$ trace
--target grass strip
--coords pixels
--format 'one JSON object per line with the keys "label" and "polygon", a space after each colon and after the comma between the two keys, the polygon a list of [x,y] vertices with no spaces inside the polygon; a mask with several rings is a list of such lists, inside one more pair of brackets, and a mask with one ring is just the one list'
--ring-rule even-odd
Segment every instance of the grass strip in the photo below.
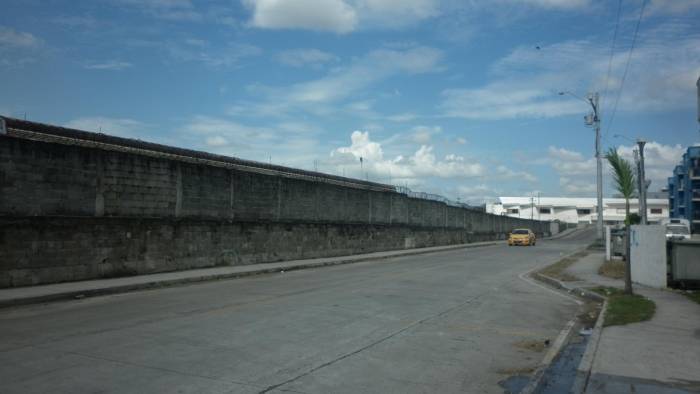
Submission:
{"label": "grass strip", "polygon": [[581,251],[570,256],[566,257],[551,265],[546,267],[539,271],[539,273],[562,281],[575,281],[579,279],[571,274],[564,271],[581,258],[586,256],[588,253],[588,251]]}
{"label": "grass strip", "polygon": [[700,291],[686,291],[682,293],[691,300],[699,304],[700,304]]}
{"label": "grass strip", "polygon": [[590,289],[608,298],[608,306],[605,317],[604,326],[624,325],[639,322],[650,320],[654,315],[656,306],[654,302],[647,298],[636,294],[630,295],[624,294],[623,290],[609,287],[598,287]]}

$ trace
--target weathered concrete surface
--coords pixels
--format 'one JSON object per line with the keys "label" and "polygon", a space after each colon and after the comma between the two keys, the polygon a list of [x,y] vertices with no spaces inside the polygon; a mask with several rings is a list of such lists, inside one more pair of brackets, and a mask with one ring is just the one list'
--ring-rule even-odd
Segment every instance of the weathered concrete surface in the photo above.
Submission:
{"label": "weathered concrete surface", "polygon": [[93,218],[67,217],[6,218],[0,216],[0,288],[147,274],[219,266],[237,266],[291,260],[317,258],[416,248],[504,239],[506,233],[474,232],[452,228],[432,228],[402,225],[339,224],[321,223],[278,223],[242,222],[186,219],[182,220],[154,218]]}
{"label": "weathered concrete surface", "polygon": [[634,291],[653,300],[656,304],[656,313],[650,321],[621,326],[605,327],[601,336],[586,393],[604,393],[633,392],[638,388],[647,387],[646,391],[639,390],[635,392],[647,392],[670,393],[680,389],[697,392],[700,388],[700,305],[692,302],[682,295],[667,291],[636,287]]}
{"label": "weathered concrete surface", "polygon": [[[649,321],[620,326],[604,327],[597,342],[592,341],[590,346],[596,346],[587,364],[590,371],[581,370],[579,365],[580,372],[590,372],[590,378],[579,385],[586,388],[586,393],[596,394],[629,393],[654,393],[665,394],[695,392],[700,391],[700,306],[681,295],[667,290],[660,290],[634,285],[634,291],[653,300],[657,306],[654,317]],[[580,281],[568,282],[571,286],[582,287],[607,286],[624,288],[623,281],[600,276],[597,272],[604,259],[604,252],[593,252],[568,268],[566,272],[579,277]]]}
{"label": "weathered concrete surface", "polygon": [[[227,266],[342,255],[500,239],[515,227],[529,227],[541,236],[549,232],[549,223],[494,215],[437,201],[415,198],[396,192],[392,186],[342,178],[343,182],[330,183],[332,176],[313,175],[293,176],[288,172],[265,169],[250,163],[246,166],[234,165],[223,159],[203,161],[190,157],[115,145],[91,144],[85,140],[67,139],[46,141],[11,128],[15,134],[0,135],[0,288],[172,271],[215,266]],[[13,120],[18,127],[45,130],[51,126]],[[109,136],[91,135],[96,138],[116,140]]]}
{"label": "weathered concrete surface", "polygon": [[572,301],[517,278],[520,273],[555,262],[560,256],[591,241],[594,233],[588,232],[559,240],[539,242],[536,247],[509,248],[505,245],[432,254],[165,289],[0,311],[0,380],[6,393],[73,392],[272,392],[293,391],[311,393],[403,392],[503,392],[498,383],[517,370],[537,365],[543,355],[514,347],[517,341],[553,339],[577,310]]}

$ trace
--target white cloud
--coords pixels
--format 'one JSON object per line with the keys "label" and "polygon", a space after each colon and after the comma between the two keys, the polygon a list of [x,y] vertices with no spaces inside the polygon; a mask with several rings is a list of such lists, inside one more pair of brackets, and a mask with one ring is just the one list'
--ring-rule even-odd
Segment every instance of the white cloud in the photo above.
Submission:
{"label": "white cloud", "polygon": [[83,67],[87,69],[98,70],[122,70],[133,66],[131,63],[122,61],[106,61],[108,62],[96,63],[88,64]]}
{"label": "white cloud", "polygon": [[534,87],[518,87],[514,84],[507,84],[497,82],[480,89],[448,89],[442,92],[443,100],[441,107],[445,116],[472,119],[499,119],[529,117],[545,118],[571,114],[580,113],[586,109],[579,104],[560,99],[550,91]]}
{"label": "white cloud", "polygon": [[572,179],[568,177],[560,177],[560,186],[562,190],[565,195],[574,196],[589,196],[597,192],[597,188],[596,183],[592,181],[588,181],[584,179]]}
{"label": "white cloud", "polygon": [[399,155],[392,158],[386,158],[381,144],[370,139],[369,132],[354,131],[351,136],[351,146],[337,148],[331,152],[329,164],[346,169],[351,176],[363,177],[361,171],[367,172],[374,179],[379,179],[387,182],[416,184],[429,178],[458,179],[470,178],[482,175],[485,170],[481,163],[466,160],[463,156],[452,154],[447,155],[442,159],[437,159],[432,146],[423,145],[412,154],[407,156]]}
{"label": "white cloud", "polygon": [[85,117],[77,118],[68,122],[64,126],[70,128],[107,134],[128,138],[143,139],[148,139],[150,126],[147,124],[137,120],[126,118],[119,118],[101,117]]}
{"label": "white cloud", "polygon": [[298,84],[291,87],[288,98],[292,101],[306,103],[327,102],[346,97],[375,82],[400,73],[411,74],[417,74],[435,71],[442,56],[441,51],[428,47],[418,47],[403,51],[399,51],[382,49],[373,51],[347,68],[337,69],[326,77],[312,81]]}
{"label": "white cloud", "polygon": [[700,11],[700,0],[651,0],[648,6],[648,9],[645,14],[651,16],[660,15],[666,15],[670,14],[675,15],[690,13]]}
{"label": "white cloud", "polygon": [[525,171],[519,171],[513,170],[503,165],[498,165],[496,168],[496,177],[503,179],[515,179],[524,180],[530,182],[535,182],[538,180],[537,177],[530,173]]}
{"label": "white cloud", "polygon": [[[286,116],[291,114],[295,117],[299,116],[298,111],[301,109],[316,115],[327,115],[340,110],[332,104],[348,99],[353,99],[363,94],[369,86],[398,75],[429,73],[441,70],[439,63],[443,56],[441,51],[428,47],[414,47],[406,50],[395,50],[385,49],[375,50],[353,61],[349,65],[335,68],[321,78],[281,87],[272,87],[253,85],[246,87],[250,93],[264,98],[258,102],[238,102],[229,113],[264,116]],[[371,100],[356,100],[342,108],[354,113],[363,111],[366,115],[371,114]]]}
{"label": "white cloud", "polygon": [[557,9],[579,9],[590,5],[592,1],[588,0],[519,0],[520,3],[546,8]]}
{"label": "white cloud", "polygon": [[211,67],[234,67],[240,65],[241,61],[247,58],[258,56],[263,53],[261,48],[252,45],[239,43],[234,43],[221,47],[212,47],[206,41],[193,39],[189,39],[182,42],[170,42],[165,44],[165,48],[168,54],[174,59],[186,62],[200,62]]}
{"label": "white cloud", "polygon": [[[668,177],[672,175],[673,168],[680,163],[682,156],[687,150],[680,145],[666,145],[654,141],[646,143],[644,151],[645,161],[645,179],[653,181],[649,189],[657,190],[666,186]],[[617,148],[619,154],[624,158],[630,161],[633,165],[635,164],[633,151],[637,146],[621,146]]]}
{"label": "white cloud", "polygon": [[330,53],[315,49],[295,49],[291,50],[286,50],[279,53],[277,57],[280,62],[286,65],[296,67],[300,67],[308,65],[318,68],[327,63],[333,62],[338,60],[338,57]]}
{"label": "white cloud", "polygon": [[296,28],[320,31],[330,31],[338,33],[346,33],[354,30],[357,23],[356,11],[342,0],[327,0],[323,1],[307,0],[244,0],[245,4],[252,8],[253,14],[250,23],[254,27],[277,29],[292,29]]}
{"label": "white cloud", "polygon": [[355,3],[356,8],[362,22],[374,27],[400,27],[414,23],[418,21],[437,16],[441,13],[438,0],[356,0]]}
{"label": "white cloud", "polygon": [[407,113],[401,113],[385,117],[387,119],[393,122],[408,122],[413,120],[417,118],[417,115],[416,115],[412,113],[405,112]]}
{"label": "white cloud", "polygon": [[[558,92],[568,90],[584,95],[588,91],[604,92],[609,56],[609,44],[583,40],[574,40],[541,46],[538,51],[534,44],[519,47],[493,65],[491,71],[495,81],[477,88],[454,88],[443,91],[443,100],[440,106],[445,116],[475,119],[502,119],[522,117],[542,118],[587,113],[590,109],[587,104],[568,96],[558,96]],[[700,72],[700,35],[690,26],[679,24],[664,24],[640,34],[617,110],[632,112],[646,112],[675,110],[694,106],[695,81]],[[601,97],[603,120],[604,124],[612,110],[614,99],[621,85],[621,78],[626,64],[628,47],[620,44],[614,53],[607,97]]]}
{"label": "white cloud", "polygon": [[[595,179],[596,169],[596,161],[594,157],[587,158],[579,152],[551,146],[548,150],[548,155],[546,159],[539,161],[543,164],[549,164],[560,175],[560,185],[563,192],[569,195],[590,195],[596,191]],[[646,144],[645,151],[645,169],[646,179],[653,181],[650,190],[658,190],[666,186],[667,179],[672,173],[673,169],[680,161],[682,156],[686,149],[679,145],[666,145],[653,141]],[[621,146],[617,148],[620,155],[631,163],[636,170],[633,152],[636,146]],[[604,181],[607,187],[611,178],[611,170],[606,160],[603,158]]]}
{"label": "white cloud", "polygon": [[405,26],[440,14],[440,3],[436,0],[282,0],[242,0],[252,11],[250,25],[258,28],[281,29],[304,29],[316,31],[328,31],[341,34],[352,32],[362,26],[374,28],[395,28]]}
{"label": "white cloud", "polygon": [[413,141],[419,144],[428,144],[431,140],[433,136],[442,132],[442,128],[439,126],[416,126],[411,129],[411,133],[410,133],[412,141]]}
{"label": "white cloud", "polygon": [[30,48],[35,47],[39,45],[39,40],[35,36],[30,33],[26,32],[17,31],[13,29],[0,26],[0,48],[4,47],[17,48]]}
{"label": "white cloud", "polygon": [[202,19],[202,15],[197,11],[190,0],[112,0],[117,4],[133,7],[153,16],[162,19],[177,21],[198,21]]}

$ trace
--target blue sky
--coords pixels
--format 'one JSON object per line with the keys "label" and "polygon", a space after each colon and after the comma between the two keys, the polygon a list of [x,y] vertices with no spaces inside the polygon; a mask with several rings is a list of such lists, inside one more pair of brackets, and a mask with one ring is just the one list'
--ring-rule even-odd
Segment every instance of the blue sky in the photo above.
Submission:
{"label": "blue sky", "polygon": [[[647,173],[654,189],[659,189],[687,146],[699,142],[696,83],[700,72],[700,0],[646,0],[633,51],[629,54],[643,1],[543,0],[97,0],[73,1],[5,0],[0,18],[0,114],[163,143],[239,157],[391,183],[476,203],[499,195],[594,196],[593,130],[584,127],[582,118],[588,111],[587,103],[556,93],[565,90],[584,97],[590,90],[602,93],[603,147],[616,146],[631,159],[631,138],[647,138]],[[606,195],[612,193],[609,176],[605,178]]]}

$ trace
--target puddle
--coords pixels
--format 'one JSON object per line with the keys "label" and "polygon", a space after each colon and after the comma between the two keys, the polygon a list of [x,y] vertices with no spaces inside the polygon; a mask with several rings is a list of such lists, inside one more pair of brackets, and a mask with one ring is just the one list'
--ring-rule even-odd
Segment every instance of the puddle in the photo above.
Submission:
{"label": "puddle", "polygon": [[587,336],[580,336],[564,347],[552,364],[546,369],[538,387],[534,392],[538,394],[554,394],[571,392],[575,381],[577,368],[585,352],[589,337]]}

